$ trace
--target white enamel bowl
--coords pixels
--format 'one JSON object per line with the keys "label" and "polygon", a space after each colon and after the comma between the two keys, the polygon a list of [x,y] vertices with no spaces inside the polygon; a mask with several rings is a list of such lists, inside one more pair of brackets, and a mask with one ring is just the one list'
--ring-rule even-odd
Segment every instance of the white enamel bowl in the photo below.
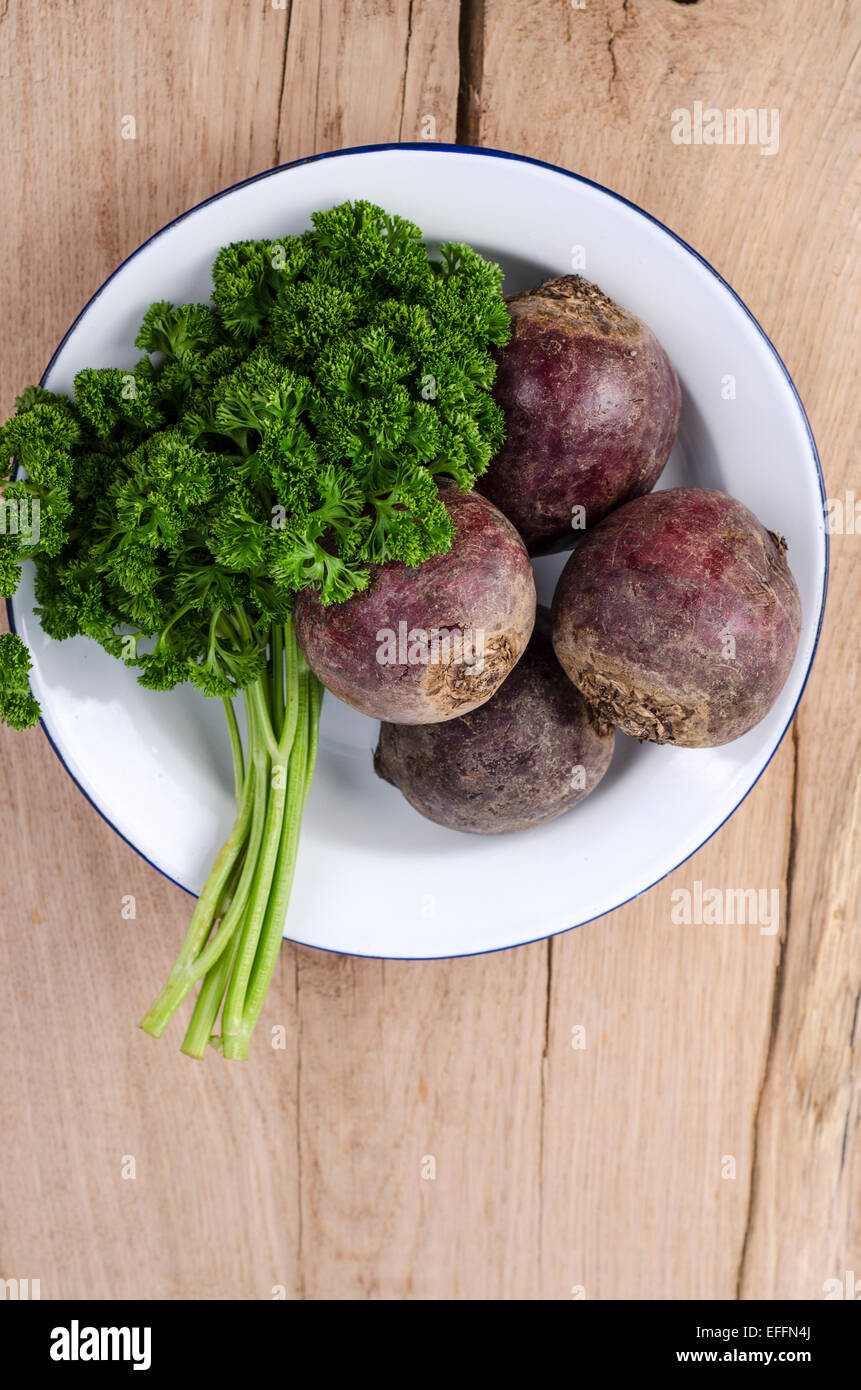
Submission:
{"label": "white enamel bowl", "polygon": [[[485,838],[452,833],[424,820],[371,769],[377,726],[326,696],[318,771],[307,810],[286,937],[339,952],[397,958],[445,957],[515,946],[587,922],[645,891],[694,852],[734,811],[767,765],[790,722],[812,662],[824,603],[828,562],[822,480],[811,432],[795,389],[773,346],[728,285],[678,237],[617,195],[561,170],[509,155],[439,146],[389,146],[324,156],[267,173],[212,198],[157,233],[124,263],[91,300],[62,341],[43,379],[54,390],[69,391],[75,372],[86,365],[134,365],[136,326],[151,300],[206,300],[212,258],[229,241],[299,233],[314,211],[351,199],[365,198],[418,223],[429,241],[463,240],[504,265],[507,290],[525,288],[572,269],[572,255],[585,258],[584,274],[650,325],[676,365],[684,389],[681,431],[660,487],[685,483],[719,488],[743,500],[769,528],[784,534],[803,605],[803,628],[795,665],[777,704],[761,724],[733,745],[701,752],[639,745],[619,735],[612,767],[595,793],[568,815],[526,834]],[[29,575],[11,606],[11,619],[34,653],[33,689],[43,708],[45,730],[71,776],[111,825],[160,871],[193,893],[198,891],[233,815],[231,760],[221,705],[185,688],[170,695],[145,692],[125,668],[87,639],[55,644],[40,633]],[[564,555],[536,562],[540,598],[549,601]]]}

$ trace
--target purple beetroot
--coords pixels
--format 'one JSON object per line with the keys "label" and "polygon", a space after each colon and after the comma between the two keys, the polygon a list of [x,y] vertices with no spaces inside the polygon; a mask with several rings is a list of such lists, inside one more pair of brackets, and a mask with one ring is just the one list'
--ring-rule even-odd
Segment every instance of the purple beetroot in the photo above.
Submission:
{"label": "purple beetroot", "polygon": [[463,493],[453,484],[445,484],[440,491],[456,532],[450,550],[413,567],[398,563],[373,566],[368,588],[345,602],[324,606],[310,589],[300,592],[295,603],[294,620],[298,642],[312,670],[333,694],[366,715],[398,723],[431,723],[454,718],[488,701],[523,654],[533,628],[536,604],[535,586],[528,554],[515,528],[488,500],[474,492]]}
{"label": "purple beetroot", "polygon": [[579,275],[565,275],[507,299],[512,325],[511,341],[496,353],[498,366],[494,395],[506,418],[506,440],[476,487],[507,515],[523,537],[531,553],[540,553],[571,540],[618,506],[651,490],[667,461],[678,428],[681,400],[679,382],[672,364],[650,329]]}
{"label": "purple beetroot", "polygon": [[526,829],[551,820],[577,804],[599,783],[611,761],[614,731],[595,716],[559,666],[546,631],[536,629],[523,658],[491,700],[475,710],[440,724],[405,725],[383,722],[374,761],[377,774],[397,787],[414,808],[431,820],[453,829],[480,834],[495,834]]}
{"label": "purple beetroot", "polygon": [[787,679],[798,645],[801,617],[800,597],[785,557],[786,541],[764,527],[742,503],[718,491],[679,487],[641,497],[615,511],[585,536],[562,572],[553,601],[553,641],[557,657],[575,685],[605,719],[637,738],[689,747],[720,746],[744,734],[768,713]]}

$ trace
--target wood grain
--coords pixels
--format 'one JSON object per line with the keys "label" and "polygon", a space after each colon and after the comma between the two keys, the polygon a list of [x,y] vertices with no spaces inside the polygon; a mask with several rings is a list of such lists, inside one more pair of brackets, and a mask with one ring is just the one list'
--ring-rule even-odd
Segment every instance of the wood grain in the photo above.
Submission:
{"label": "wood grain", "polygon": [[[830,607],[816,669],[792,733],[742,809],[694,859],[636,903],[576,933],[493,957],[422,965],[341,958],[285,945],[266,1014],[286,1040],[245,1067],[192,1063],[132,1027],[177,948],[190,903],[114,835],[65,777],[41,734],[0,735],[3,766],[2,1178],[0,1190],[0,1277],[41,1278],[42,1297],[437,1299],[605,1298],[822,1297],[824,1281],[861,1267],[861,1160],[858,1147],[861,858],[859,535],[833,536]],[[557,162],[610,185],[669,223],[726,274],[774,339],[801,389],[821,450],[831,497],[852,488],[858,413],[849,345],[857,341],[858,10],[841,0],[677,5],[671,0],[587,0],[583,10],[556,0],[343,0],[339,3],[189,0],[184,5],[9,0],[0,17],[0,169],[6,274],[0,283],[0,411],[40,372],[70,320],[114,266],[164,221],[216,190],[282,159],[379,140],[468,139]],[[672,926],[669,894],[698,880],[721,887],[779,887],[784,911],[777,938],[747,927]],[[673,145],[669,113],[694,102],[780,110],[780,151]],[[121,918],[122,895],[136,897],[136,920]],[[125,117],[135,116],[136,139],[123,139]]]}

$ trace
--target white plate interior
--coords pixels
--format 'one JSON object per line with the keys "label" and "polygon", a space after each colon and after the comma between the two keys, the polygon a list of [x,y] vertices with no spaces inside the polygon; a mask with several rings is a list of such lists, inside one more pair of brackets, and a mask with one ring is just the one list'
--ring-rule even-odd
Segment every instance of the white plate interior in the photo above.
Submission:
{"label": "white plate interior", "polygon": [[[573,811],[549,825],[519,835],[481,838],[444,830],[423,819],[371,770],[377,725],[326,696],[319,767],[308,805],[286,936],[312,946],[384,957],[442,957],[512,946],[588,921],[645,890],[691,854],[734,810],[768,762],[792,715],[812,659],[824,595],[827,549],[818,466],[804,413],[778,358],[746,310],[708,267],[661,226],[604,190],[528,161],[444,149],[400,147],[333,156],[279,171],[220,196],[162,231],[120,268],[85,310],[61,346],[44,384],[68,392],[77,370],[87,365],[132,366],[139,354],[132,344],[141,316],[153,299],[208,299],[210,263],[221,246],[233,240],[301,232],[313,211],[353,198],[366,198],[419,223],[429,241],[464,240],[503,264],[508,291],[572,270],[572,247],[585,248],[584,274],[652,327],[677,367],[683,388],[682,426],[660,487],[686,483],[720,488],[742,499],[769,528],[784,534],[803,605],[803,630],[794,669],[775,707],[757,728],[727,748],[694,751],[639,745],[619,735],[612,767],[595,793]],[[86,638],[60,644],[45,638],[34,615],[30,574],[13,602],[15,625],[34,653],[33,685],[49,735],[72,776],[115,828],[161,871],[197,893],[234,814],[231,762],[221,706],[184,687],[169,696],[143,691],[131,673]],[[565,555],[536,562],[540,598],[548,603]],[[735,398],[726,398],[728,376],[735,379]]]}

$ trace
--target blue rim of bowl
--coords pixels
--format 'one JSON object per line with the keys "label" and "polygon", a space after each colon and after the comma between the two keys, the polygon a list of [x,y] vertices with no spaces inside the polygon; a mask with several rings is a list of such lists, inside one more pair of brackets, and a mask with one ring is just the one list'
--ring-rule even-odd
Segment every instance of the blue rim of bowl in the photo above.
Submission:
{"label": "blue rim of bowl", "polygon": [[[804,424],[818,476],[824,514],[827,500],[824,477],[815,438],[797,388],[781,356],[751,310],[732,287],[699,252],[657,218],[622,195],[593,180],[556,165],[524,155],[485,147],[438,143],[398,142],[356,146],[312,155],[282,164],[240,181],[202,200],[158,229],[117,266],[86,303],[59,342],[39,381],[43,386],[65,344],[90,307],[124,267],[157,238],[200,209],[244,187],[295,167],[349,155],[395,151],[421,151],[430,155],[437,153],[462,153],[529,164],[559,174],[602,193],[631,209],[660,229],[702,265],[735,300],[769,348],[789,386]],[[736,804],[695,849],[645,887],[602,912],[566,927],[505,945],[441,956],[383,956],[322,946],[285,935],[283,939],[310,949],[365,958],[419,962],[443,959],[459,959],[511,950],[561,935],[610,914],[647,893],[697,853],[735,813],[768,768],[793,721],[811,673],[822,630],[830,570],[830,540],[827,526],[824,531],[824,565],[822,594],[814,643],[798,695],[786,724],[764,765]],[[113,824],[71,771],[42,718],[40,724],[53,751],[85,799],[120,838],[162,876],[191,896],[197,896],[153,861]],[[12,599],[7,597],[6,606],[10,631],[16,632]]]}

